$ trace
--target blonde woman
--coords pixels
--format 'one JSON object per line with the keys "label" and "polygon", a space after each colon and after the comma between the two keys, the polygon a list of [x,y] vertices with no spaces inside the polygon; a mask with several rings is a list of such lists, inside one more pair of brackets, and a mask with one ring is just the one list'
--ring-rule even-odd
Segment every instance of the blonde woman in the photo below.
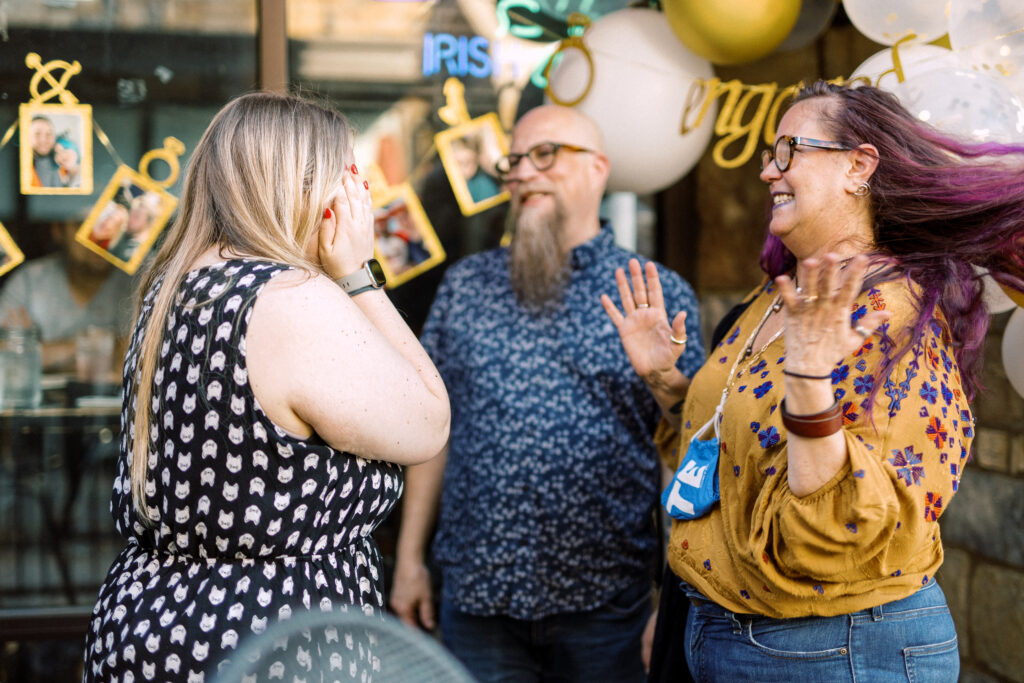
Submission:
{"label": "blonde woman", "polygon": [[[381,559],[370,535],[402,493],[401,465],[427,461],[444,447],[450,422],[447,395],[436,370],[371,273],[373,222],[368,187],[352,160],[350,128],[341,114],[296,97],[253,93],[232,101],[215,117],[193,154],[177,218],[144,281],[139,313],[125,362],[122,452],[111,503],[116,525],[129,542],[110,570],[95,607],[86,649],[85,680],[209,680],[245,639],[298,612],[358,606],[369,614],[383,607]],[[301,642],[268,649],[257,678],[285,670],[303,671],[331,658],[350,674],[374,668],[372,652],[350,640],[307,635]]]}

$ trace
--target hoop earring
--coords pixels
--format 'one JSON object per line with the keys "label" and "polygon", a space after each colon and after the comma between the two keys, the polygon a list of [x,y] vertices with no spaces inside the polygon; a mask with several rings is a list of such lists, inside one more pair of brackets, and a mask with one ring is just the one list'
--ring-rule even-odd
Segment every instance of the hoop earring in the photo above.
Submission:
{"label": "hoop earring", "polygon": [[866,182],[862,182],[858,187],[856,191],[852,193],[854,196],[861,197],[865,197],[869,195],[871,191],[870,185]]}

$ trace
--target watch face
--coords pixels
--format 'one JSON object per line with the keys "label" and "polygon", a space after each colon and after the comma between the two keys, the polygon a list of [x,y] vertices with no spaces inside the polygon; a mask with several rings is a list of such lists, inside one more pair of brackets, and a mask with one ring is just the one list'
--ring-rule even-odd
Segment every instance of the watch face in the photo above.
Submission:
{"label": "watch face", "polygon": [[386,283],[386,276],[379,262],[375,258],[371,258],[366,262],[366,266],[370,273],[376,287],[383,287]]}

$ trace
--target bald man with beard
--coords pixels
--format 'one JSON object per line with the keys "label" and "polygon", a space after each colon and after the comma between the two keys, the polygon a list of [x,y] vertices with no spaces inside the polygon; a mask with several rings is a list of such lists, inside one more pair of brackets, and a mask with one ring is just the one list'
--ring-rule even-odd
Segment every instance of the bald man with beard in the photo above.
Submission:
{"label": "bald man with beard", "polygon": [[[615,290],[615,271],[637,255],[615,246],[610,226],[602,223],[598,212],[610,169],[599,128],[573,109],[545,105],[527,112],[514,128],[510,154],[498,162],[499,175],[511,195],[510,216],[514,229],[511,246],[468,256],[447,270],[420,338],[446,382],[452,406],[452,430],[446,453],[426,464],[408,468],[391,605],[403,621],[433,629],[436,620],[425,556],[436,519],[434,558],[441,572],[440,626],[443,641],[479,681],[642,681],[641,637],[650,616],[650,591],[658,547],[653,513],[658,495],[660,467],[651,438],[663,407],[632,368],[615,328],[603,310],[600,294]],[[696,303],[692,290],[677,274],[657,265],[662,295],[636,305],[660,306],[690,340],[678,363],[679,370],[690,377],[703,363]]]}

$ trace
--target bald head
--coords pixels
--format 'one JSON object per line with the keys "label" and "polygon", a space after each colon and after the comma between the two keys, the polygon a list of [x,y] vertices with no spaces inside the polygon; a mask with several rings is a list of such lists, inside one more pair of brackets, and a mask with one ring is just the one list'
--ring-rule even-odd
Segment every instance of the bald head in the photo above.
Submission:
{"label": "bald head", "polygon": [[[545,105],[530,110],[516,123],[512,135],[513,152],[523,152],[538,141],[550,141],[570,144],[604,154],[603,135],[597,125],[588,117],[575,109],[556,105]],[[526,148],[520,150],[517,143],[522,140],[526,144]]]}

